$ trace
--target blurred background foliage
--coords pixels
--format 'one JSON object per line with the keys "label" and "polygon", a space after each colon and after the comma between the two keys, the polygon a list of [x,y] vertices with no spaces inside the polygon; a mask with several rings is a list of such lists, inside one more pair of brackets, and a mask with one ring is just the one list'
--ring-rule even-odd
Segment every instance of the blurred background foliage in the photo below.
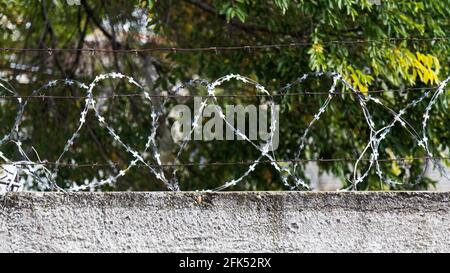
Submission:
{"label": "blurred background foliage", "polygon": [[[378,6],[375,1],[357,0],[234,0],[96,1],[82,0],[79,5],[60,0],[1,0],[0,5],[0,48],[80,48],[122,49],[168,47],[203,47],[301,43],[306,42],[305,46],[256,50],[181,52],[94,53],[77,51],[51,52],[2,52],[0,56],[0,78],[9,81],[20,94],[26,95],[51,80],[62,78],[76,79],[88,83],[98,74],[114,71],[133,76],[153,94],[165,94],[188,79],[201,78],[212,80],[230,73],[239,73],[257,81],[273,92],[309,71],[335,71],[340,73],[353,85],[367,95],[368,90],[418,88],[434,86],[450,75],[449,64],[450,0],[424,1],[382,0]],[[312,129],[309,144],[300,157],[305,159],[328,158],[356,158],[367,143],[369,132],[358,103],[343,87],[338,87],[342,94],[335,98],[324,116]],[[84,101],[47,99],[29,101],[21,131],[21,137],[30,156],[36,158],[32,146],[38,151],[42,160],[55,161],[76,126]],[[101,110],[123,139],[139,150],[143,149],[151,124],[149,106],[139,98],[116,98],[100,101]],[[321,95],[288,96],[281,101],[280,147],[275,151],[279,159],[294,159],[300,136],[326,97]],[[99,127],[91,113],[79,138],[63,162],[118,162],[122,169],[132,158],[112,141],[104,128]],[[258,152],[241,141],[217,142],[191,141],[181,156],[181,162],[247,161],[257,158]],[[382,162],[382,167],[389,177],[402,183],[393,188],[382,184],[374,172],[358,189],[365,190],[430,189],[436,182],[426,178],[417,179],[423,172],[426,165],[423,160],[407,160],[402,162]],[[182,190],[214,188],[227,179],[240,176],[248,166],[184,166],[177,174]],[[448,119],[449,96],[447,91],[433,110],[429,128],[430,142],[434,156],[448,156],[450,133]],[[397,126],[382,144],[380,158],[411,157],[426,156],[409,133]],[[268,164],[261,164],[253,175],[232,189],[237,190],[275,190],[284,189],[277,172]],[[165,189],[146,168],[134,168],[113,187],[104,187],[109,190],[158,190]],[[81,169],[61,168],[58,183],[63,186],[74,181],[81,183],[105,177],[117,171],[107,166]],[[179,146],[170,137],[170,126],[173,121],[166,112],[160,123],[157,139],[164,163],[172,162]],[[374,95],[391,108],[399,110],[412,100],[419,97],[424,91],[408,92],[383,92]],[[320,172],[329,172],[343,180],[343,185],[348,185],[353,166],[348,162],[319,163]],[[125,82],[112,80],[104,82],[96,90],[96,95],[140,92]],[[327,91],[332,83],[324,78],[309,80],[290,92]],[[12,124],[16,106],[12,100],[3,100],[0,111],[2,125]],[[425,102],[408,112],[405,118],[420,131]],[[392,116],[380,107],[370,105],[376,124],[380,127],[391,121]],[[56,86],[45,93],[53,95],[83,95],[82,91],[72,87]],[[260,104],[262,97],[221,99],[222,104]],[[219,92],[253,94],[255,90],[231,83]],[[191,87],[181,91],[188,94],[207,94],[204,87]],[[1,148],[10,158],[18,158],[13,146],[8,144]],[[181,103],[193,105],[190,99],[172,99],[166,107]],[[1,125],[0,132],[4,135],[11,127]],[[301,167],[298,175],[308,178]],[[146,154],[146,159],[151,163],[151,154]],[[161,104],[156,99],[153,108]],[[394,39],[415,37],[421,39]]]}

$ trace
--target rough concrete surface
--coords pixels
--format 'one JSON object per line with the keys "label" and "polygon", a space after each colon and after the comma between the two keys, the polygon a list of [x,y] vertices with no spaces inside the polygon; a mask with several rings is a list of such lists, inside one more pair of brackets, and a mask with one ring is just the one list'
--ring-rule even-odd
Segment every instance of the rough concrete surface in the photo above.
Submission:
{"label": "rough concrete surface", "polygon": [[450,251],[450,193],[428,192],[346,193],[262,192],[197,193],[188,192],[174,193],[166,192],[80,193],[67,194],[61,193],[36,193],[22,192],[0,197],[0,252],[354,252],[445,252]]}

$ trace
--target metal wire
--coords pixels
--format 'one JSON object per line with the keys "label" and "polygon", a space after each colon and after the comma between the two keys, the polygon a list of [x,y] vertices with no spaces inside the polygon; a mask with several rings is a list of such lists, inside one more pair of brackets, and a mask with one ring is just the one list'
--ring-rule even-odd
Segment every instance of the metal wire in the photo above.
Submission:
{"label": "metal wire", "polygon": [[[0,152],[0,160],[5,163],[0,165],[9,181],[7,191],[14,183],[19,172],[30,176],[38,181],[37,185],[42,189],[60,189],[56,182],[59,167],[71,167],[75,168],[88,167],[113,166],[113,175],[105,179],[91,181],[83,185],[74,184],[69,187],[69,191],[93,190],[104,185],[113,185],[121,177],[125,176],[130,169],[138,165],[145,167],[170,190],[179,191],[179,184],[176,173],[177,167],[204,166],[247,165],[247,170],[232,179],[225,181],[223,185],[213,190],[222,190],[238,184],[255,171],[259,163],[270,163],[274,169],[280,173],[282,183],[289,189],[309,189],[308,185],[298,173],[299,162],[354,162],[352,183],[351,187],[356,190],[358,185],[365,180],[374,169],[382,184],[395,185],[402,182],[391,180],[383,171],[379,164],[385,162],[401,161],[407,163],[413,160],[426,160],[426,167],[430,161],[448,179],[447,172],[438,160],[449,160],[445,157],[435,157],[432,153],[428,133],[428,121],[432,115],[431,110],[450,82],[450,76],[434,88],[415,88],[410,90],[423,90],[418,97],[409,102],[400,111],[395,111],[385,104],[378,98],[365,95],[345,80],[338,72],[316,72],[306,73],[278,91],[279,96],[288,95],[308,79],[323,77],[332,83],[327,93],[328,95],[298,140],[298,148],[293,159],[278,160],[270,148],[274,146],[274,136],[279,122],[274,111],[270,111],[270,135],[267,141],[263,141],[262,146],[248,138],[240,129],[229,123],[217,101],[216,89],[227,82],[236,81],[255,88],[257,95],[269,97],[270,103],[267,108],[276,109],[273,96],[264,86],[247,77],[236,74],[228,74],[211,82],[199,79],[187,82],[188,86],[202,86],[207,88],[208,95],[213,101],[202,100],[199,108],[194,115],[193,122],[189,121],[190,129],[189,136],[193,135],[196,128],[201,121],[203,111],[209,104],[216,110],[221,120],[232,129],[234,136],[240,138],[260,152],[261,156],[251,161],[223,162],[190,162],[184,163],[180,156],[190,138],[184,138],[174,159],[168,164],[162,163],[161,155],[156,138],[161,113],[152,107],[148,109],[152,122],[145,148],[142,153],[126,142],[108,122],[96,106],[95,88],[104,81],[113,79],[128,82],[143,93],[138,95],[144,100],[153,104],[151,95],[134,78],[114,72],[96,76],[94,80],[88,84],[73,80],[53,80],[36,90],[30,95],[38,98],[51,97],[43,94],[57,85],[73,86],[86,93],[84,107],[80,113],[79,123],[55,162],[41,161],[37,151],[32,147],[38,160],[32,160],[25,151],[18,133],[27,101],[23,101],[11,85],[6,82],[0,85],[6,93],[17,99],[18,109],[14,124],[9,132],[1,139],[0,144],[13,141],[22,160],[10,160]],[[369,138],[358,158],[300,159],[306,146],[310,145],[308,139],[310,132],[329,107],[337,92],[338,84],[355,95],[370,132]],[[72,148],[86,122],[88,113],[94,114],[100,126],[104,128],[120,149],[127,152],[133,159],[128,163],[116,163],[107,160],[107,163],[88,163],[84,164],[64,163],[63,158]],[[401,125],[411,136],[426,157],[393,157],[386,159],[380,159],[380,145],[397,124]],[[403,117],[409,109],[418,105],[429,97],[430,99],[422,117],[422,131],[418,131]],[[378,127],[372,116],[368,103],[380,106],[390,114],[390,122]],[[177,89],[162,97],[177,96]],[[363,162],[369,162],[361,168],[357,166]],[[136,96],[139,94],[122,94],[126,96]],[[162,100],[162,109],[168,100]],[[171,168],[171,174],[162,169]],[[46,168],[49,164],[55,168]],[[277,164],[290,162],[293,164]]]}
{"label": "metal wire", "polygon": [[[4,47],[0,48],[0,51],[7,52],[46,52],[49,54],[61,52],[74,52],[89,53],[93,54],[98,53],[120,53],[122,54],[133,53],[131,54],[158,52],[170,52],[174,53],[197,52],[211,52],[245,50],[247,51],[256,50],[271,49],[292,48],[310,46],[314,45],[314,42],[303,41],[299,42],[274,44],[254,45],[224,46],[196,47],[197,48],[174,47],[137,48],[131,49],[113,49],[91,48],[22,48]],[[450,37],[432,37],[428,38],[404,37],[388,37],[390,38],[376,39],[372,39],[336,40],[325,41],[319,42],[323,45],[334,45],[343,44],[347,45],[354,44],[389,43],[403,41],[421,42],[440,41],[450,40]]]}
{"label": "metal wire", "polygon": [[[197,97],[204,98],[214,98],[212,97],[221,98],[248,97],[284,97],[297,96],[320,95],[329,95],[329,92],[325,91],[321,92],[321,91],[316,92],[304,91],[305,92],[282,93],[277,93],[268,95],[266,94],[219,94],[214,96],[206,95],[155,95],[149,94],[148,96],[155,98],[193,98]],[[9,99],[50,99],[73,100],[77,100],[88,99],[88,96],[74,96],[52,95],[22,95],[16,96],[0,95],[0,99],[6,100]],[[366,92],[369,94],[392,93],[397,93],[416,92],[430,90],[435,90],[437,86],[433,87],[421,87],[397,89],[390,89],[386,90],[382,89],[376,90],[370,90]],[[95,96],[95,99],[113,99],[123,97],[141,97],[145,96],[141,93],[131,93],[129,94],[118,94]],[[337,92],[333,95],[355,95],[355,93],[347,92],[349,93],[339,93]]]}
{"label": "metal wire", "polygon": [[[55,166],[73,168],[90,168],[114,166],[118,167],[125,164],[114,162],[107,163],[103,162],[78,163],[63,163],[49,162],[43,161],[45,162],[30,162],[16,163],[16,165],[27,166],[34,166],[32,165],[41,166]],[[221,162],[191,162],[176,164],[147,164],[149,165],[136,164],[135,167],[164,167],[168,168],[179,167],[206,166],[217,166],[240,165],[251,165],[256,161],[243,161]],[[295,159],[273,160],[262,160],[258,162],[267,164],[274,163],[306,163],[310,162],[323,163],[349,162],[362,161],[370,161],[370,158],[357,159],[359,158],[322,158],[318,159]],[[450,160],[450,157],[398,157],[394,158],[390,158],[378,159],[379,162],[406,162],[422,160]],[[0,162],[0,165],[9,163]]]}

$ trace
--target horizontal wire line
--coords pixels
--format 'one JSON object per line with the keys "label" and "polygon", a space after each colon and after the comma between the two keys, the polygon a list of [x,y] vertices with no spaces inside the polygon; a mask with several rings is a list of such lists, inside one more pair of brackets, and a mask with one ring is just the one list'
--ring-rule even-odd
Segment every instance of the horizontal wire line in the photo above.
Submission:
{"label": "horizontal wire line", "polygon": [[[212,51],[216,52],[221,51],[246,50],[249,51],[253,49],[257,50],[262,49],[274,49],[310,46],[316,44],[313,42],[308,42],[300,42],[276,44],[253,45],[235,46],[216,46],[192,48],[178,47],[164,47],[146,48],[124,49],[111,49],[89,48],[24,48],[4,47],[0,48],[0,51],[7,52],[47,52],[50,54],[54,52],[68,52],[111,53],[134,53],[134,54],[150,52],[171,52],[175,53],[180,52],[197,52]],[[450,37],[436,37],[426,38],[404,37],[400,37],[398,38],[370,39],[340,40],[323,41],[319,43],[323,45],[346,44],[356,44],[379,43],[405,41],[414,41],[418,42],[423,41],[441,41],[450,40]]]}
{"label": "horizontal wire line", "polygon": [[[5,162],[4,163],[0,163],[0,165],[15,165],[22,166],[45,165],[75,168],[90,168],[110,166],[119,166],[123,164],[113,162],[109,163],[86,163],[82,164],[70,163],[41,162],[16,162],[13,164]],[[198,166],[216,166],[239,165],[250,165],[256,163],[256,161],[236,161],[234,162],[194,162],[175,164],[150,164],[146,165],[140,164],[136,164],[137,167],[175,167]],[[330,158],[328,159],[297,159],[275,160],[262,160],[257,162],[262,164],[273,163],[292,163],[299,162],[303,163],[312,162],[325,163],[348,162],[358,161],[358,158]],[[450,157],[412,157],[410,158],[404,157],[397,158],[381,159],[376,160],[379,162],[401,162],[405,161],[428,160],[450,160]],[[360,161],[371,161],[367,157]]]}
{"label": "horizontal wire line", "polygon": [[[269,95],[265,94],[225,94],[221,95],[219,94],[214,96],[208,95],[148,95],[149,97],[160,98],[193,98],[197,97],[208,98],[212,98],[217,97],[217,98],[240,97],[280,97],[308,95],[329,95],[329,92],[312,92],[307,91],[299,93],[278,93]],[[0,99],[68,99],[72,99],[76,100],[83,99],[88,99],[88,96],[73,96],[51,95],[28,95],[14,96],[0,95]],[[403,93],[416,91],[422,91],[433,90],[437,89],[437,85],[436,87],[410,88],[399,89],[377,90],[370,90],[366,92],[370,94],[379,93]],[[112,99],[120,97],[144,97],[144,93],[133,93],[129,94],[118,94],[102,96],[97,96],[93,99]],[[334,92],[333,95],[354,95],[356,94],[351,92],[343,93]]]}

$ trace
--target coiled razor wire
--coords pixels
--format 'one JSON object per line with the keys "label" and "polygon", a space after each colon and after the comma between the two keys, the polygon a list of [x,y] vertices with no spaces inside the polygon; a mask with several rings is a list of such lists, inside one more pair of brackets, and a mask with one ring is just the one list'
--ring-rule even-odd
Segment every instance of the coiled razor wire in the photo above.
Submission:
{"label": "coiled razor wire", "polygon": [[[0,166],[0,184],[6,185],[3,192],[12,191],[22,187],[19,176],[22,172],[36,180],[40,190],[80,191],[98,189],[105,185],[113,185],[132,168],[139,165],[144,167],[169,190],[176,191],[181,190],[176,175],[179,166],[184,166],[180,161],[180,156],[187,146],[189,138],[185,138],[180,145],[173,163],[170,178],[166,172],[156,140],[159,120],[164,113],[164,108],[169,98],[176,97],[179,90],[188,86],[203,86],[207,88],[208,96],[200,96],[202,100],[199,110],[195,113],[189,134],[192,135],[201,121],[203,111],[209,104],[213,105],[219,116],[237,137],[247,142],[261,154],[253,161],[249,162],[248,167],[240,176],[224,182],[221,186],[214,189],[203,189],[207,191],[220,191],[236,185],[254,172],[257,166],[264,162],[270,163],[276,171],[280,173],[284,186],[291,190],[297,189],[308,190],[309,186],[298,174],[299,165],[302,161],[301,156],[306,145],[311,129],[326,111],[338,92],[336,91],[338,83],[350,90],[357,100],[370,132],[370,138],[354,164],[351,185],[344,190],[353,190],[368,177],[373,167],[380,181],[392,186],[400,183],[387,178],[383,173],[380,166],[379,150],[381,143],[398,123],[412,136],[420,147],[431,161],[443,177],[450,181],[448,171],[431,152],[427,130],[430,112],[440,96],[444,93],[450,77],[439,84],[437,88],[424,88],[424,93],[418,98],[410,102],[398,112],[383,104],[379,98],[364,94],[346,81],[339,73],[329,72],[309,73],[305,74],[283,88],[276,94],[271,94],[264,86],[249,78],[236,74],[230,74],[210,82],[199,79],[190,81],[172,90],[161,102],[161,111],[157,110],[151,94],[133,78],[119,73],[113,72],[97,76],[89,85],[79,81],[66,79],[51,81],[32,92],[31,97],[45,97],[45,92],[58,85],[71,86],[77,88],[85,93],[85,103],[80,115],[78,126],[66,143],[63,150],[55,162],[50,163],[39,160],[39,153],[32,147],[39,161],[32,161],[23,148],[19,130],[28,101],[23,99],[7,81],[0,80],[0,96],[6,98],[10,97],[17,100],[17,111],[11,130],[0,138],[0,147],[9,142],[14,144],[23,160],[16,161],[9,159],[0,150],[0,157],[3,162]],[[274,110],[271,111],[270,133],[267,141],[258,145],[227,120],[217,100],[216,89],[226,82],[237,81],[256,89],[257,94],[267,98],[267,105],[275,109],[274,96],[288,96],[295,85],[302,84],[307,78],[329,77],[333,83],[326,93],[327,97],[302,134],[295,157],[287,166],[278,163],[286,161],[277,160],[273,147],[274,134],[278,125]],[[60,165],[64,165],[63,160],[65,155],[75,143],[85,125],[87,115],[92,110],[99,125],[106,129],[111,138],[133,158],[126,167],[119,170],[113,161],[107,163],[116,173],[105,179],[91,181],[83,185],[74,182],[67,188],[61,188],[56,182]],[[142,98],[150,107],[151,126],[144,149],[141,153],[124,141],[100,112],[94,92],[98,85],[105,80],[119,80],[126,81],[142,93]],[[431,96],[422,118],[422,127],[420,133],[403,118],[407,111]],[[377,128],[368,106],[370,102],[382,107],[391,114],[393,120],[381,128]],[[359,171],[358,165],[368,157],[369,164],[364,170]],[[146,152],[151,154],[151,163],[144,159]],[[55,168],[47,168],[51,164]]]}

